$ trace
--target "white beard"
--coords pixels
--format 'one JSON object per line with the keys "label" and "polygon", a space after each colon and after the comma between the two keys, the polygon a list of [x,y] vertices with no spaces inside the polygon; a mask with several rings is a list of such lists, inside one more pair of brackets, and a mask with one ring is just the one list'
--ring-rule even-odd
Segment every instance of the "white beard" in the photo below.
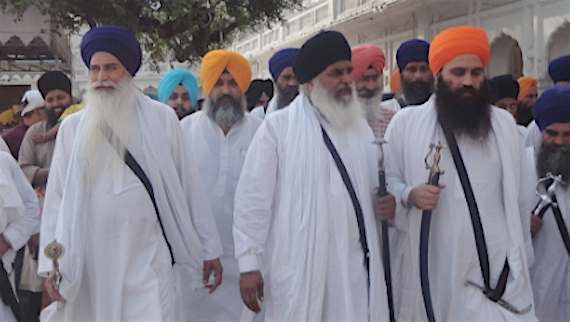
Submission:
{"label": "white beard", "polygon": [[[85,162],[85,173],[88,187],[99,176],[105,161],[111,158],[113,182],[121,182],[125,164],[124,160],[125,148],[130,138],[131,126],[136,117],[135,106],[136,89],[131,85],[132,78],[126,75],[118,85],[111,82],[101,82],[90,83],[85,96],[85,120],[81,147]],[[105,133],[108,133],[108,129],[112,130],[116,138],[111,144],[114,151],[109,151],[108,147],[109,141]],[[97,90],[96,87],[101,85],[108,86],[114,86],[115,90],[109,91]]]}
{"label": "white beard", "polygon": [[365,112],[366,120],[371,121],[376,120],[380,118],[381,110],[380,104],[382,101],[382,93],[379,91],[377,94],[370,98],[365,98],[358,96],[359,100]]}
{"label": "white beard", "polygon": [[363,123],[358,122],[364,117],[363,108],[358,100],[354,84],[350,85],[352,92],[350,95],[344,95],[341,99],[337,100],[334,96],[334,93],[330,93],[321,83],[319,77],[312,80],[313,88],[309,96],[312,103],[333,128],[344,129],[357,127]]}

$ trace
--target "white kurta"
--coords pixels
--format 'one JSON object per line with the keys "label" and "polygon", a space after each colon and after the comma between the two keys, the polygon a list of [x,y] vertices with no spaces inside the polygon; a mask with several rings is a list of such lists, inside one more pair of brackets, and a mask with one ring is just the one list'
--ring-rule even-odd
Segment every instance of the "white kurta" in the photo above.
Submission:
{"label": "white kurta", "polygon": [[196,321],[238,321],[245,306],[241,299],[239,289],[239,273],[237,261],[234,255],[234,243],[232,234],[234,199],[237,184],[249,145],[262,121],[246,112],[243,120],[232,126],[226,136],[220,127],[210,119],[204,111],[199,111],[184,119],[181,123],[185,138],[194,157],[197,167],[200,172],[221,239],[223,250],[221,260],[224,272],[222,285],[212,294],[202,289],[189,291],[189,299],[186,306],[187,310]]}
{"label": "white kurta", "polygon": [[[535,261],[530,270],[531,281],[533,288],[537,317],[540,321],[549,322],[558,322],[567,321],[570,317],[570,255],[566,249],[551,208],[543,216],[544,226],[533,238],[533,244],[535,251]],[[558,186],[556,192],[557,201],[566,225],[570,230],[570,188]],[[538,179],[535,166],[535,151],[532,147],[527,149],[528,171],[535,185]],[[533,200],[533,206],[538,203],[540,197],[536,196]]]}
{"label": "white kurta", "polygon": [[[12,269],[12,264],[16,255],[16,251],[23,247],[27,242],[32,234],[37,233],[37,229],[39,222],[39,211],[38,198],[36,194],[14,158],[9,152],[0,152],[0,233],[8,243],[12,246],[3,256],[0,262],[9,274]],[[17,321],[16,320],[9,306],[0,301],[0,321],[5,322]]]}
{"label": "white kurta", "polygon": [[258,106],[251,110],[249,114],[262,120],[264,119],[266,114],[265,107],[263,106]]}
{"label": "white kurta", "polygon": [[541,141],[541,137],[540,130],[538,126],[534,120],[527,126],[526,130],[523,143],[525,148],[532,147],[537,147],[540,145]]}
{"label": "white kurta", "polygon": [[[524,180],[525,164],[520,144],[511,144],[519,140],[517,131],[511,115],[494,107],[491,115],[493,130],[485,145],[460,138],[458,143],[476,197],[487,244],[491,275],[491,286],[495,287],[506,257],[511,268],[506,291],[502,298],[521,310],[532,303],[532,294],[528,272],[528,262],[532,260],[528,215],[531,206],[528,202],[528,180]],[[429,264],[431,294],[436,321],[531,321],[536,319],[532,310],[524,316],[515,315],[490,300],[477,288],[464,286],[467,280],[484,285],[479,263],[471,220],[462,187],[449,149],[442,149],[440,167],[446,173],[440,177],[440,183],[447,186],[441,193],[437,209],[433,211],[430,229]],[[390,123],[386,136],[388,143],[385,147],[388,189],[399,202],[395,220],[398,231],[395,243],[398,248],[394,253],[394,263],[396,295],[396,311],[399,321],[420,321],[427,320],[421,290],[419,272],[419,245],[421,209],[405,206],[411,189],[427,181],[429,172],[425,168],[423,161],[429,150],[429,144],[440,141],[445,145],[445,137],[437,121],[434,96],[425,105],[417,107],[410,107],[397,113]]]}
{"label": "white kurta", "polygon": [[[42,311],[42,321],[163,321],[186,320],[181,316],[175,315],[175,308],[179,309],[176,295],[177,289],[201,284],[201,270],[204,260],[218,258],[222,253],[220,242],[210,209],[206,202],[201,180],[184,140],[178,120],[172,109],[137,92],[137,118],[133,121],[130,141],[127,147],[151,181],[166,234],[171,245],[176,264],[172,267],[170,254],[148,193],[140,181],[126,165],[122,165],[122,176],[112,178],[110,156],[90,186],[84,185],[82,160],[77,155],[85,112],[78,112],[65,119],[59,131],[48,187],[42,223],[39,273],[44,274],[51,269],[51,262],[42,254],[46,244],[56,239],[66,247],[66,253],[60,261],[60,270],[63,276],[60,292],[67,302],[61,309],[56,310],[57,302]],[[115,152],[110,145],[105,145],[102,154],[112,156]]]}
{"label": "white kurta", "polygon": [[380,105],[384,108],[394,112],[397,112],[402,109],[399,103],[396,98],[393,98],[382,102],[381,103]]}
{"label": "white kurta", "polygon": [[[259,129],[250,146],[236,193],[234,217],[234,239],[240,272],[246,272],[261,269],[265,283],[266,321],[332,320],[345,321],[388,321],[386,292],[372,205],[373,188],[377,185],[376,153],[371,130],[362,118],[359,129],[339,130],[331,128],[318,114],[305,95],[301,93],[288,108],[269,115]],[[348,171],[362,207],[370,252],[370,288],[367,287],[366,269],[363,264],[364,255],[360,243],[357,223],[351,200],[334,161],[324,143],[319,122],[323,125],[337,149]]]}

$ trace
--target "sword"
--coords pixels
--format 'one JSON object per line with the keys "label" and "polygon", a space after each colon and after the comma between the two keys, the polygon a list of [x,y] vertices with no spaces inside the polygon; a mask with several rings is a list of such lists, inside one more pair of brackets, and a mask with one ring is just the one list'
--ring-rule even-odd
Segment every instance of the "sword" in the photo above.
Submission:
{"label": "sword", "polygon": [[[52,270],[54,271],[54,275],[52,276],[53,280],[53,286],[55,290],[59,290],[59,287],[62,280],[62,276],[59,270],[59,265],[58,260],[63,257],[65,253],[65,249],[63,245],[54,240],[54,241],[47,245],[44,250],[44,253],[47,258],[52,260]],[[60,308],[63,303],[59,302],[57,307]]]}
{"label": "sword", "polygon": [[[513,313],[519,315],[524,315],[528,313],[531,309],[532,308],[532,304],[530,304],[522,310],[518,310],[515,306],[506,301],[502,299],[499,299],[496,303]],[[486,292],[485,288],[475,283],[470,281],[466,281],[465,284],[466,287],[471,286],[475,287],[486,293]]]}
{"label": "sword", "polygon": [[[554,198],[556,189],[558,185],[564,184],[561,173],[555,177],[552,173],[548,172],[545,177],[539,180],[536,186],[536,193],[540,198],[540,200],[535,207],[532,213],[542,219],[547,209],[552,206],[557,204],[554,203]],[[544,194],[539,190],[543,183],[545,182],[552,180],[552,182],[546,190]]]}
{"label": "sword", "polygon": [[[390,223],[386,220],[381,221],[382,241],[382,254],[384,269],[385,280],[387,289],[388,302],[390,318],[391,322],[395,322],[395,316],[393,302],[393,297],[391,273],[390,251],[388,229]],[[384,161],[384,155],[382,145],[388,142],[382,138],[378,138],[372,143],[377,145],[378,167],[378,176],[379,182],[378,193],[378,197],[383,197],[389,194],[386,189]]]}
{"label": "sword", "polygon": [[[429,275],[428,271],[429,267],[428,257],[429,241],[429,233],[432,211],[428,210],[423,210],[422,214],[420,236],[420,248],[419,252],[420,260],[420,278],[423,298],[428,321],[433,322],[435,321],[429,283]],[[438,186],[440,176],[445,172],[439,168],[439,164],[441,157],[441,149],[446,147],[439,142],[436,144],[430,144],[430,149],[425,159],[424,160],[426,168],[430,170],[428,181],[428,185]],[[428,158],[434,151],[432,165],[428,165]]]}

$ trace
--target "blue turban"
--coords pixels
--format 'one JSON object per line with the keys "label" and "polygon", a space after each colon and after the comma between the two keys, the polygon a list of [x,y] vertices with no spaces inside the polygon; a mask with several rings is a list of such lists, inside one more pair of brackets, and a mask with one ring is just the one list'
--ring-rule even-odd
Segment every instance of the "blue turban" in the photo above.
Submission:
{"label": "blue turban", "polygon": [[570,87],[559,85],[544,91],[532,108],[532,114],[538,126],[541,131],[550,125],[556,123],[570,123]]}
{"label": "blue turban", "polygon": [[193,74],[186,70],[176,69],[169,72],[163,76],[158,85],[158,97],[159,101],[166,104],[172,93],[176,88],[177,86],[182,85],[187,89],[193,107],[196,103],[197,99],[197,82]]}
{"label": "blue turban", "polygon": [[115,26],[102,26],[100,27],[94,27],[85,34],[82,40],[81,47],[81,52],[83,60],[88,68],[90,67],[91,59],[94,54],[98,52],[108,52],[117,58],[133,77],[139,69],[141,65],[142,58],[140,44],[135,37],[133,33],[121,27]]}
{"label": "blue turban", "polygon": [[413,39],[405,42],[401,44],[397,51],[396,56],[397,64],[401,73],[404,70],[408,63],[413,62],[424,62],[428,63],[428,56],[430,44],[425,41],[417,39]]}
{"label": "blue turban", "polygon": [[297,48],[287,48],[281,50],[277,52],[270,58],[269,63],[269,68],[273,78],[275,82],[276,81],[284,69],[288,67],[292,67],[295,61],[300,50]]}
{"label": "blue turban", "polygon": [[563,56],[556,59],[550,62],[549,67],[549,74],[554,83],[561,81],[570,81],[570,55],[566,55],[568,56]]}

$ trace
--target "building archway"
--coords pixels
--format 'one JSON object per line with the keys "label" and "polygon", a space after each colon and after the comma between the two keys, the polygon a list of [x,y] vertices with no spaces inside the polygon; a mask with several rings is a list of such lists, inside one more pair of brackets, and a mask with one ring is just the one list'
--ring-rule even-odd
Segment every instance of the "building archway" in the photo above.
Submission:
{"label": "building archway", "polygon": [[550,37],[548,43],[547,48],[548,52],[547,55],[549,63],[556,58],[570,54],[570,22],[564,20],[564,23],[555,30]]}
{"label": "building archway", "polygon": [[523,62],[522,51],[516,39],[503,33],[496,37],[491,44],[490,57],[487,67],[487,77],[490,78],[501,75],[510,74],[516,79],[523,75]]}

